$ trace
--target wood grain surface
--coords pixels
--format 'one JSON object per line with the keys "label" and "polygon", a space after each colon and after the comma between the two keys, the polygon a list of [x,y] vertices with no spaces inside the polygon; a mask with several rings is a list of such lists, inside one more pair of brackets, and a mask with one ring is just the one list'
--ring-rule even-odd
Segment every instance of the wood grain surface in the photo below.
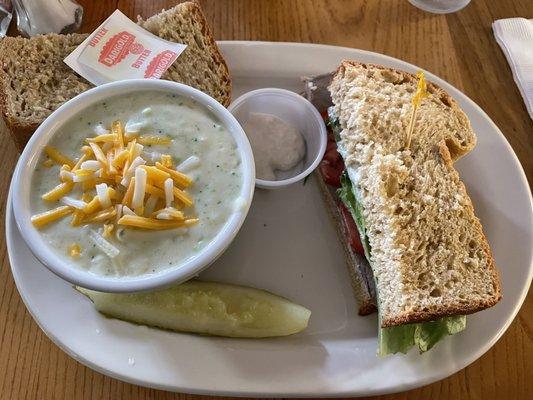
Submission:
{"label": "wood grain surface", "polygon": [[[519,16],[533,19],[533,0],[474,0],[465,10],[449,15],[434,15],[423,12],[410,5],[407,0],[285,1],[200,1],[217,39],[230,40],[254,40],[322,43],[370,50],[402,59],[435,73],[460,89],[482,107],[503,132],[517,154],[531,183],[533,178],[533,124],[527,113],[506,61],[493,37],[491,23],[496,19]],[[12,279],[2,229],[1,240],[2,266],[0,272],[0,399],[190,399],[202,397],[152,390],[128,384],[109,378],[81,365],[64,353],[46,337],[25,309]],[[533,399],[533,297],[530,293],[512,325],[496,345],[472,365],[444,380],[422,388],[399,394],[377,397],[381,399],[499,399]],[[78,0],[84,7],[83,31],[90,32],[118,7],[132,19],[139,14],[146,17],[160,10],[174,5],[175,1],[126,0],[110,1]],[[1,201],[5,205],[11,173],[18,156],[14,145],[8,135],[0,135],[0,146],[3,167],[0,173]],[[5,207],[1,207],[2,221],[5,216]]]}

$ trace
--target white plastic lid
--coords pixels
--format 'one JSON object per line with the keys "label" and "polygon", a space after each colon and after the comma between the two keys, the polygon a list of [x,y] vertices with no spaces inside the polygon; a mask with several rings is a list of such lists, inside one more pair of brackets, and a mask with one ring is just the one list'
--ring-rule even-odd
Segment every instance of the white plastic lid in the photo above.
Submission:
{"label": "white plastic lid", "polygon": [[275,88],[266,88],[252,91],[240,96],[230,105],[228,109],[242,126],[244,125],[252,113],[262,113],[274,115],[299,130],[304,138],[306,146],[306,153],[303,163],[289,171],[281,172],[277,175],[282,179],[273,181],[256,179],[256,187],[267,189],[277,189],[297,182],[305,178],[318,166],[324,155],[327,143],[327,131],[322,116],[311,103],[301,96],[291,91]]}

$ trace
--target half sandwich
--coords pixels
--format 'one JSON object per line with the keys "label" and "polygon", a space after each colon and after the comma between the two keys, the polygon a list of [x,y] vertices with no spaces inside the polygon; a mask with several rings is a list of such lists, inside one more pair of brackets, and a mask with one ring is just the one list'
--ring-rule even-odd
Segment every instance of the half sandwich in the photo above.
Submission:
{"label": "half sandwich", "polygon": [[[457,333],[466,327],[466,315],[493,306],[501,299],[500,284],[493,257],[470,199],[452,163],[475,147],[476,138],[468,119],[451,97],[436,85],[427,84],[427,97],[421,100],[412,122],[414,96],[418,86],[417,76],[379,66],[344,61],[338,69],[329,88],[333,105],[329,110],[329,123],[345,168],[340,178],[340,188],[336,193],[356,224],[365,256],[372,270],[379,318],[379,355],[406,351],[415,346],[425,352],[447,335]],[[365,277],[364,263],[358,263],[359,275]],[[410,124],[414,129],[409,142],[405,140]],[[372,286],[367,283],[367,292],[372,293]]]}

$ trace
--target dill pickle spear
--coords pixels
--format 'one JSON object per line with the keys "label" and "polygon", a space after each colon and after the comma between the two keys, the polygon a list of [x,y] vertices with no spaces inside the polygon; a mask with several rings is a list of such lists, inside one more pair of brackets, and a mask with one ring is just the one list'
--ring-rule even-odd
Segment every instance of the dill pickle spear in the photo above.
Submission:
{"label": "dill pickle spear", "polygon": [[311,314],[309,310],[282,297],[254,288],[222,283],[194,281],[190,281],[174,287],[158,291],[135,293],[108,293],[98,292],[78,287],[76,289],[91,299],[97,310],[107,316],[139,324],[177,331],[229,337],[254,338],[285,336],[300,332],[306,328]]}

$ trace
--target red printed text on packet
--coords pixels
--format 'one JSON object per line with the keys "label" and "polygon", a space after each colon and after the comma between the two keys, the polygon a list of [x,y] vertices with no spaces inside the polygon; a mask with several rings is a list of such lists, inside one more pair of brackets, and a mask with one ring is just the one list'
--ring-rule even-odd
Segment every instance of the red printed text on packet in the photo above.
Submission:
{"label": "red printed text on packet", "polygon": [[66,58],[64,62],[93,84],[98,85],[117,80],[141,78],[156,79],[160,78],[185,49],[185,45],[164,40],[143,29],[125,16],[117,9],[104,23]]}

